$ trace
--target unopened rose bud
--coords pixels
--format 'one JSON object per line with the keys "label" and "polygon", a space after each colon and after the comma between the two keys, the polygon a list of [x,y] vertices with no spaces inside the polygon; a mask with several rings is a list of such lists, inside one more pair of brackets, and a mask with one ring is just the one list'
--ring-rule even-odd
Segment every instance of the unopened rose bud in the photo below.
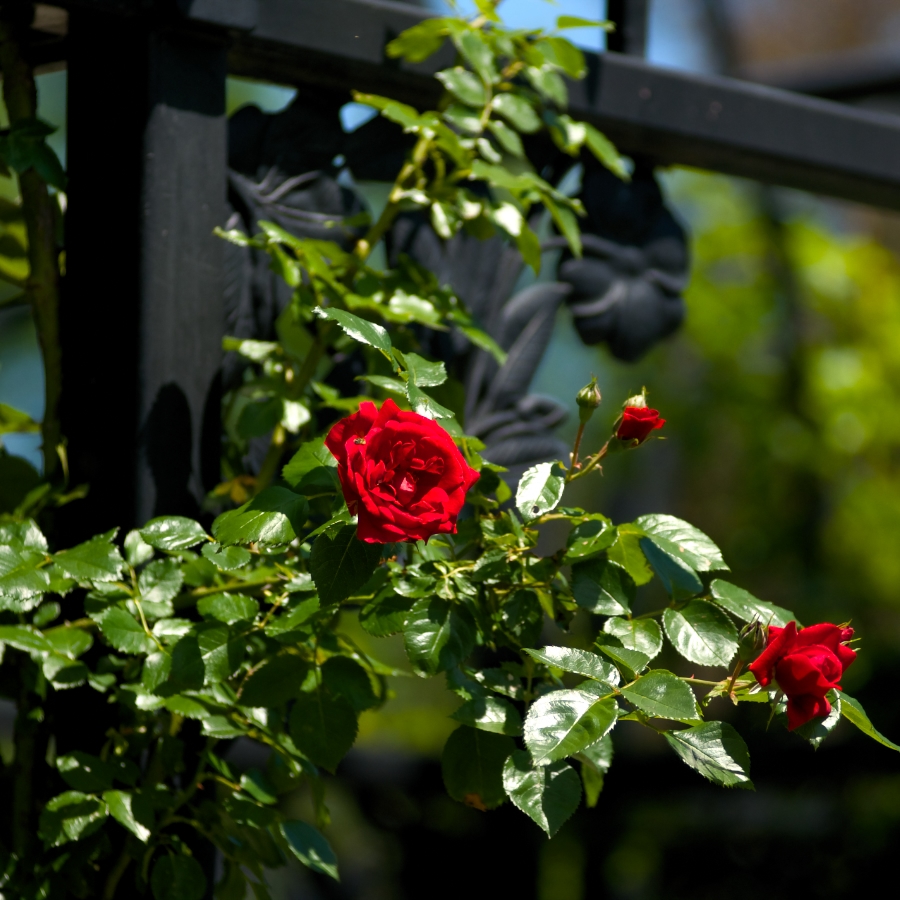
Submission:
{"label": "unopened rose bud", "polygon": [[648,406],[646,395],[646,388],[642,388],[642,392],[639,394],[628,398],[624,403],[623,408],[647,408]]}
{"label": "unopened rose bud", "polygon": [[592,378],[591,382],[579,391],[575,398],[579,408],[579,415],[581,424],[587,424],[593,414],[595,409],[600,405],[602,399],[596,378]]}
{"label": "unopened rose bud", "polygon": [[739,652],[741,660],[745,663],[753,661],[767,644],[768,630],[759,619],[741,628],[739,636]]}
{"label": "unopened rose bud", "polygon": [[638,446],[646,440],[652,431],[661,429],[667,420],[660,418],[659,411],[645,406],[631,405],[631,399],[614,425],[614,437],[623,444],[623,449]]}

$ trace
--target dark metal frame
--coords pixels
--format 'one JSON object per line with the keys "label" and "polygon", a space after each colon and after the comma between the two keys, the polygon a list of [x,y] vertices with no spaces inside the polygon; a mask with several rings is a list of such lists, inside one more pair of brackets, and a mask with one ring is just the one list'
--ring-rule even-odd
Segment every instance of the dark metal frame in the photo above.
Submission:
{"label": "dark metal frame", "polygon": [[[145,518],[164,506],[187,508],[217,479],[216,379],[221,359],[222,250],[210,231],[224,218],[227,171],[225,80],[228,73],[294,85],[386,93],[415,104],[431,103],[439,88],[430,73],[450,60],[450,53],[419,67],[400,64],[384,56],[385,42],[423,17],[421,9],[388,0],[57,0],[71,14],[68,35],[35,37],[34,61],[43,65],[65,60],[69,68],[69,207],[63,329],[65,370],[64,427],[69,437],[73,475],[93,483],[94,500],[80,509],[73,529],[84,532]],[[572,86],[572,114],[597,124],[625,153],[646,156],[658,163],[695,166],[891,209],[900,209],[900,118],[753,84],[662,69],[620,52],[589,56],[588,78]],[[619,50],[634,50],[642,44],[644,0],[612,0],[624,25]],[[166,447],[186,447],[190,465],[168,466]],[[122,418],[114,437],[106,424],[111,408]],[[97,331],[97,322],[112,323],[106,336]]]}

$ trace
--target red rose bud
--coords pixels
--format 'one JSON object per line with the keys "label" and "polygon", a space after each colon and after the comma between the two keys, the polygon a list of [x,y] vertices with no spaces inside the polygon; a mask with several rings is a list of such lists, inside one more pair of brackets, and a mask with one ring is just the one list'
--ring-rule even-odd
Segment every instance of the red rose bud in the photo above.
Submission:
{"label": "red rose bud", "polygon": [[788,730],[794,730],[815,718],[827,716],[832,708],[825,695],[832,689],[840,689],[839,682],[844,672],[856,657],[856,652],[845,644],[853,637],[853,629],[828,623],[817,624],[798,631],[796,622],[790,621],[785,628],[770,626],[766,650],[748,667],[762,687],[766,687],[774,681],[787,698]]}
{"label": "red rose bud", "polygon": [[362,403],[358,412],[335,423],[325,439],[325,444],[338,461],[338,472],[344,497],[351,513],[358,516],[358,537],[370,544],[422,540],[439,533],[455,533],[457,518],[464,504],[466,493],[479,477],[479,473],[470,468],[448,433],[434,421],[414,412],[401,410],[388,398],[379,411],[371,401]]}
{"label": "red rose bud", "polygon": [[660,418],[658,411],[644,406],[638,406],[626,405],[622,415],[616,426],[615,435],[617,439],[633,446],[637,446],[645,441],[652,431],[662,428],[666,420]]}

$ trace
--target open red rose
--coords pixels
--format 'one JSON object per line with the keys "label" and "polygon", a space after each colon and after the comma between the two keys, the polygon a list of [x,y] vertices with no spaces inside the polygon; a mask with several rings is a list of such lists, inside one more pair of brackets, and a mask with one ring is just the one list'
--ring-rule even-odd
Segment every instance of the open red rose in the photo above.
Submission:
{"label": "open red rose", "polygon": [[401,410],[388,398],[379,411],[371,401],[362,403],[358,412],[337,422],[325,437],[325,444],[338,461],[338,472],[344,496],[351,513],[358,516],[358,537],[370,544],[422,540],[439,533],[455,533],[458,514],[463,507],[466,493],[480,475],[470,467],[448,433],[436,422],[414,412]]}
{"label": "open red rose", "polygon": [[762,687],[766,687],[774,680],[787,697],[788,730],[794,730],[812,719],[827,716],[832,708],[825,695],[832,689],[840,689],[839,682],[844,672],[856,657],[856,652],[845,644],[853,637],[853,628],[842,628],[829,623],[822,623],[798,630],[796,622],[792,621],[783,628],[770,626],[766,650],[748,667]]}
{"label": "open red rose", "polygon": [[615,434],[616,438],[622,441],[631,442],[636,441],[640,443],[644,442],[652,431],[663,427],[666,420],[660,418],[658,410],[645,407],[628,406],[624,409],[623,414]]}

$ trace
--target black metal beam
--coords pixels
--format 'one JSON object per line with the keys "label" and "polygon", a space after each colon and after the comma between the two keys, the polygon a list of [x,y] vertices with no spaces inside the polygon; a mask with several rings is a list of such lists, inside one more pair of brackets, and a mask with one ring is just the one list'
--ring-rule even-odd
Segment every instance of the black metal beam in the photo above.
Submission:
{"label": "black metal beam", "polygon": [[[649,155],[661,163],[693,166],[883,207],[900,210],[900,117],[849,108],[838,104],[744,82],[663,69],[621,54],[591,55],[588,78],[572,86],[572,113],[599,125],[626,153]],[[418,105],[433,103],[439,86],[429,77],[435,63],[406,67],[384,57],[384,42],[423,18],[421,10],[383,0],[260,0],[258,22],[252,30],[234,37],[229,54],[229,70],[235,74],[293,84],[381,92]],[[446,52],[438,65],[446,65],[451,57]]]}
{"label": "black metal beam", "polygon": [[67,270],[63,285],[62,322],[64,379],[63,424],[68,440],[73,481],[92,485],[88,500],[62,509],[64,530],[70,540],[118,525],[142,522],[156,513],[197,514],[204,492],[219,479],[219,400],[216,389],[224,327],[222,244],[211,232],[225,220],[227,133],[225,111],[225,40],[155,29],[143,21],[74,8],[71,16],[68,97],[69,136],[68,159]]}

